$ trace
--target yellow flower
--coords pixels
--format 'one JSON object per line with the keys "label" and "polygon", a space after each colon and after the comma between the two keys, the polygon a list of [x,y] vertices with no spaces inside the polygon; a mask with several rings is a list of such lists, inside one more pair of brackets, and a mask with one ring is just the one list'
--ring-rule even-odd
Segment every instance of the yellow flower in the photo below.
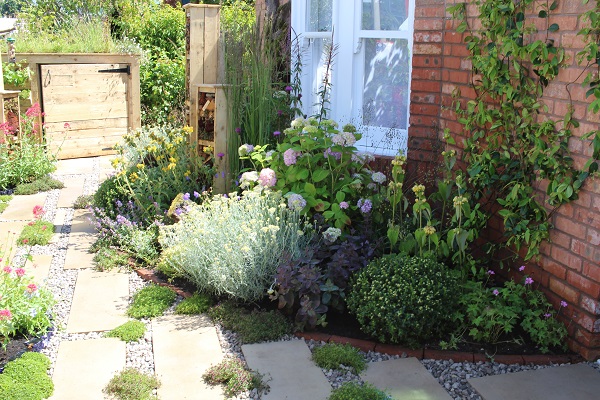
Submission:
{"label": "yellow flower", "polygon": [[423,228],[425,234],[429,236],[434,234],[436,231],[435,227],[431,226],[432,225],[428,225]]}
{"label": "yellow flower", "polygon": [[174,163],[170,163],[167,167],[168,170],[171,170],[175,168],[176,166],[176,164]]}
{"label": "yellow flower", "polygon": [[170,157],[169,160],[171,163],[176,163],[177,161],[177,159],[173,157]]}
{"label": "yellow flower", "polygon": [[184,177],[189,177],[191,174],[192,173],[188,170],[184,173]]}
{"label": "yellow flower", "polygon": [[130,179],[132,183],[136,181],[136,180],[140,178],[139,177],[137,173],[134,172],[130,174],[129,179]]}
{"label": "yellow flower", "polygon": [[193,128],[190,126],[185,126],[183,129],[183,131],[187,133],[191,133],[193,132]]}
{"label": "yellow flower", "polygon": [[143,170],[145,167],[146,166],[142,163],[139,163],[136,165],[138,169]]}

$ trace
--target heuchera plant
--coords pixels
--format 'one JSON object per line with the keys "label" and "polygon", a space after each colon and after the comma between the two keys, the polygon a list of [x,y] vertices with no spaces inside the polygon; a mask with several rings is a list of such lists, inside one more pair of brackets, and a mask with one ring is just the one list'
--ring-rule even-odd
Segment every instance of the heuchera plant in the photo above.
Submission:
{"label": "heuchera plant", "polygon": [[338,124],[331,120],[325,120],[320,123],[314,118],[304,119],[298,117],[284,133],[285,135],[274,151],[265,146],[244,144],[239,149],[240,159],[250,161],[254,169],[248,167],[240,178],[240,188],[247,189],[259,184],[263,186],[265,182],[273,185],[272,189],[281,191],[288,200],[290,207],[299,210],[305,215],[312,216],[317,213],[321,213],[327,223],[341,229],[353,225],[367,217],[379,222],[382,218],[378,207],[383,199],[381,192],[386,179],[384,173],[373,171],[368,164],[374,159],[371,153],[360,153],[354,145],[361,137],[353,125],[346,125],[341,132],[337,129]]}

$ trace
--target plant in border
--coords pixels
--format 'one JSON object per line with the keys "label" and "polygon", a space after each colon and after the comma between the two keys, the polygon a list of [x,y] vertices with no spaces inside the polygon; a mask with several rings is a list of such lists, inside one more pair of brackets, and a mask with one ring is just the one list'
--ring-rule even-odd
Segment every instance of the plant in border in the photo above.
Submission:
{"label": "plant in border", "polygon": [[351,313],[355,315],[361,326],[361,330],[383,342],[417,344],[428,339],[438,337],[451,330],[453,320],[458,309],[458,295],[460,289],[458,273],[433,259],[403,254],[391,254],[371,261],[368,266],[357,273],[354,277],[350,292],[347,297],[347,306]]}
{"label": "plant in border", "polygon": [[143,318],[150,318],[162,315],[176,299],[176,293],[170,288],[153,284],[151,284],[136,292],[133,296],[132,302],[128,308],[126,314],[130,317],[138,319]]}
{"label": "plant in border", "polygon": [[32,182],[18,184],[15,189],[13,194],[18,195],[29,195],[52,190],[56,189],[60,189],[64,188],[64,184],[60,181],[49,176],[50,175],[46,175],[32,181]]}
{"label": "plant in border", "polygon": [[[241,175],[239,185],[241,189],[253,188],[257,185],[282,191],[291,206],[310,217],[317,213],[322,214],[326,222],[341,230],[350,225],[356,226],[358,222],[369,218],[380,223],[383,219],[378,208],[383,200],[382,190],[386,175],[370,170],[369,163],[374,157],[368,153],[359,153],[354,145],[361,137],[353,125],[345,125],[342,132],[336,130],[337,122],[330,120],[324,120],[320,123],[314,118],[305,119],[297,117],[284,132],[284,137],[273,151],[268,150],[268,146],[243,144],[239,149],[240,160],[248,160],[252,163],[254,170],[245,172]],[[267,174],[273,179],[263,179]]]}
{"label": "plant in border", "polygon": [[212,305],[212,299],[207,295],[202,293],[196,292],[191,297],[183,299],[175,308],[175,314],[192,315],[200,314],[205,313],[209,310]]}
{"label": "plant in border", "polygon": [[0,215],[8,206],[8,205],[12,199],[12,196],[10,195],[0,195]]}
{"label": "plant in border", "polygon": [[224,393],[227,398],[234,397],[244,392],[254,389],[264,390],[265,386],[259,374],[248,369],[245,365],[243,361],[238,358],[226,358],[220,363],[212,366],[202,375],[202,379],[207,383],[211,385],[216,385],[220,384],[224,385]]}
{"label": "plant in border", "polygon": [[264,296],[286,251],[298,256],[310,240],[312,234],[304,232],[305,226],[297,211],[288,208],[284,202],[280,193],[265,191],[265,193],[253,192],[246,192],[239,197],[235,194],[208,196],[199,206],[189,200],[184,200],[180,221],[173,225],[160,227],[159,241],[162,247],[161,264],[165,264],[194,283],[200,291],[213,295],[226,295],[245,301],[257,300]]}
{"label": "plant in border", "polygon": [[151,400],[158,398],[151,393],[160,386],[160,382],[156,377],[142,373],[134,368],[125,368],[112,378],[102,392],[112,396],[118,400]]}
{"label": "plant in border", "polygon": [[366,369],[367,366],[364,358],[358,349],[348,344],[329,343],[314,349],[312,355],[313,360],[321,369],[330,369],[343,370],[343,367],[350,368],[354,374],[359,374]]}

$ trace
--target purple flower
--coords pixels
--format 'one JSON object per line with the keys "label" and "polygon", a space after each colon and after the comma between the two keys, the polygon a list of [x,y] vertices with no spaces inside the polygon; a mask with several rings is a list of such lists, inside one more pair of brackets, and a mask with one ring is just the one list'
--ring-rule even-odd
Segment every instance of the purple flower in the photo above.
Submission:
{"label": "purple flower", "polygon": [[568,304],[563,300],[561,300],[560,305],[561,307],[566,308]]}
{"label": "purple flower", "polygon": [[339,203],[340,208],[343,209],[348,209],[349,205],[347,202],[343,201]]}
{"label": "purple flower", "polygon": [[301,153],[294,150],[290,148],[285,151],[283,155],[284,163],[287,166],[293,165],[297,163],[297,158]]}
{"label": "purple flower", "polygon": [[525,280],[525,285],[531,285],[534,281],[531,277],[527,277]]}
{"label": "purple flower", "polygon": [[360,209],[360,211],[364,214],[366,214],[370,212],[372,208],[372,203],[370,199],[362,199],[362,198],[358,201],[357,205]]}
{"label": "purple flower", "polygon": [[499,291],[496,289],[494,289],[492,293],[496,296],[500,295],[499,294]]}
{"label": "purple flower", "polygon": [[193,194],[194,198],[196,199],[201,196],[200,195],[198,192],[194,191]]}
{"label": "purple flower", "polygon": [[190,200],[190,195],[189,193],[185,193],[183,196],[183,200]]}
{"label": "purple flower", "polygon": [[240,127],[236,127],[235,130],[236,133],[239,134],[241,133],[241,129]]}
{"label": "purple flower", "polygon": [[280,116],[283,114],[282,110],[277,110],[277,115]]}
{"label": "purple flower", "polygon": [[284,90],[287,92],[291,92],[293,89],[292,87],[288,85],[289,86],[286,86]]}
{"label": "purple flower", "polygon": [[550,318],[552,315],[549,313],[545,313],[544,316],[546,318]]}
{"label": "purple flower", "polygon": [[294,193],[289,196],[288,201],[288,207],[292,210],[296,211],[300,211],[305,207],[307,203],[305,199],[299,194]]}
{"label": "purple flower", "polygon": [[216,155],[220,158],[224,157],[225,154],[222,152],[220,152]]}
{"label": "purple flower", "polygon": [[524,271],[525,267],[523,264],[519,269],[519,271],[522,271],[520,272]]}
{"label": "purple flower", "polygon": [[493,275],[496,273],[492,270],[488,270],[487,273],[489,275]]}
{"label": "purple flower", "polygon": [[118,200],[116,202],[117,207],[119,208],[123,206],[122,202]]}
{"label": "purple flower", "polygon": [[335,158],[336,160],[340,160],[342,155],[340,152],[334,152],[330,149],[332,148],[327,148],[323,153],[325,158],[328,159],[329,156],[331,156]]}
{"label": "purple flower", "polygon": [[281,132],[280,131],[276,131],[272,134],[275,136],[280,136]]}

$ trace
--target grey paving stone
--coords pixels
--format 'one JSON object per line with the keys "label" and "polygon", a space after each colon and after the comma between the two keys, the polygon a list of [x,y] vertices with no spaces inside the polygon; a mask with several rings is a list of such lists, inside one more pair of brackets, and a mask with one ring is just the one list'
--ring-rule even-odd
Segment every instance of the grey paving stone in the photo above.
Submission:
{"label": "grey paving stone", "polygon": [[55,390],[51,400],[103,400],[107,397],[101,391],[116,373],[125,368],[126,348],[125,342],[115,338],[102,338],[89,340],[71,341],[62,341],[59,346],[56,363],[52,379],[55,386]]}
{"label": "grey paving stone", "polygon": [[223,355],[215,328],[206,316],[195,316],[169,315],[152,320],[154,358],[156,374],[161,383],[157,393],[161,400],[180,400],[184,399],[221,400],[225,398],[221,388],[206,385],[202,379],[202,375],[210,366],[218,363],[223,359]]}
{"label": "grey paving stone", "polygon": [[446,391],[438,382],[416,358],[412,357],[410,358],[405,358],[369,363],[366,371],[360,375],[363,380],[372,384],[376,387],[389,393],[393,399],[402,400],[452,400]]}
{"label": "grey paving stone", "polygon": [[250,368],[264,375],[264,379],[270,387],[269,393],[262,398],[266,400],[325,400],[330,395],[331,387],[321,370],[311,359],[311,353],[303,339],[288,341],[243,345],[242,351]]}
{"label": "grey paving stone", "polygon": [[468,379],[468,381],[482,397],[485,400],[563,400],[567,399],[586,400],[598,400],[600,396],[600,373],[588,365],[580,364],[553,367],[542,369]]}
{"label": "grey paving stone", "polygon": [[120,273],[99,272],[88,269],[79,271],[76,284],[67,327],[67,333],[78,333],[111,330],[124,323],[129,319],[125,315],[128,302],[129,290],[129,279],[128,274]]}
{"label": "grey paving stone", "polygon": [[31,195],[14,195],[8,206],[0,216],[0,221],[25,220],[34,220],[33,208],[38,205],[43,207],[48,193],[42,192]]}

